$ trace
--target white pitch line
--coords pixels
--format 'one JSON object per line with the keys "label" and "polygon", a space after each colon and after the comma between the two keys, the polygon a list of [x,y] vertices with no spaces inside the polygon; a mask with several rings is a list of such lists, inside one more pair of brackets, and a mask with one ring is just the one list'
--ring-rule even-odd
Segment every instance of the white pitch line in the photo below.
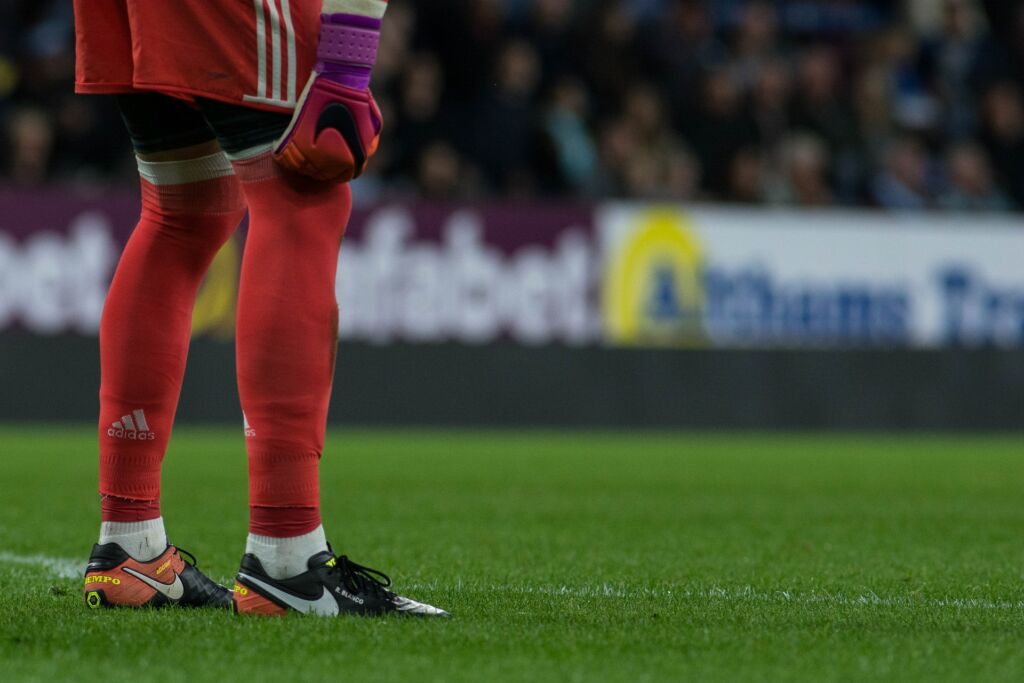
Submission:
{"label": "white pitch line", "polygon": [[[917,607],[994,610],[1024,610],[1024,600],[1019,601],[953,597],[935,598],[920,598],[908,596],[880,596],[873,592],[851,595],[821,591],[800,592],[784,590],[766,591],[747,586],[736,588],[723,587],[666,589],[656,588],[624,588],[610,584],[570,586],[469,585],[459,585],[459,590],[564,596],[584,598],[609,598],[622,599],[642,597],[665,598],[674,596],[689,600],[701,600],[774,604],[854,606],[875,606],[904,608]],[[409,590],[445,590],[444,586],[432,583],[409,586]]]}
{"label": "white pitch line", "polygon": [[[460,591],[568,596],[580,598],[603,598],[622,599],[642,597],[665,598],[674,596],[693,601],[700,600],[773,604],[856,606],[873,606],[902,608],[917,607],[993,610],[1024,610],[1024,601],[952,597],[925,599],[902,595],[892,596],[881,596],[873,592],[851,595],[821,591],[802,592],[785,590],[765,591],[749,586],[734,588],[715,586],[707,588],[625,588],[611,584],[572,586],[541,585],[537,586],[507,585],[498,584],[482,585],[467,584],[459,580],[455,591]],[[84,575],[84,563],[76,560],[37,554],[25,555],[0,551],[0,564],[40,567],[56,577],[65,579],[80,578]],[[446,586],[436,583],[405,584],[409,592],[448,590]]]}
{"label": "white pitch line", "polygon": [[0,564],[40,567],[50,572],[53,576],[64,579],[79,578],[84,577],[85,562],[62,558],[43,555],[24,555],[3,551],[0,555]]}

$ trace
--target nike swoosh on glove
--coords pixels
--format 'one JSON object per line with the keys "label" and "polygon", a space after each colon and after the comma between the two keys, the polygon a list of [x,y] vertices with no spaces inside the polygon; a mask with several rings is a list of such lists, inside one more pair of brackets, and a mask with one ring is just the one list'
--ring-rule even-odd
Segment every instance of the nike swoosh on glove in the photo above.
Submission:
{"label": "nike swoosh on glove", "polygon": [[371,65],[375,59],[380,32],[325,22],[322,25],[317,64],[300,98],[292,122],[274,149],[274,156],[282,165],[298,173],[321,180],[351,181],[363,173],[369,160],[377,150],[383,125],[381,113],[369,89],[356,89],[344,84],[346,67]]}

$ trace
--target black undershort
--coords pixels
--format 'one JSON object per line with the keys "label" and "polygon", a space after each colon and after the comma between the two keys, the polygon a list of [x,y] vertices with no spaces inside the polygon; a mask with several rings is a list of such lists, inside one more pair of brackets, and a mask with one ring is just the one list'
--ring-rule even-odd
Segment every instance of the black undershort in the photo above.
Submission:
{"label": "black undershort", "polygon": [[116,95],[121,114],[136,152],[146,154],[170,151],[216,140],[227,154],[238,154],[246,150],[274,142],[283,134],[292,119],[290,114],[269,112],[207,99],[197,99],[194,107],[179,99],[156,93]]}

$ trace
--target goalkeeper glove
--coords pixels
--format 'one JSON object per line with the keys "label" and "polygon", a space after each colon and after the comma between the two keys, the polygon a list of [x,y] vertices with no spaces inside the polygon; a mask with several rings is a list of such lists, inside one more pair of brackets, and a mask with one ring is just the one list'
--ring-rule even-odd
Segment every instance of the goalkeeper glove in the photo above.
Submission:
{"label": "goalkeeper glove", "polygon": [[322,14],[318,61],[298,102],[292,122],[276,145],[274,155],[278,162],[296,172],[321,180],[351,181],[362,174],[378,146],[383,123],[380,111],[368,87],[370,70],[375,62],[380,34],[380,21],[346,14]]}

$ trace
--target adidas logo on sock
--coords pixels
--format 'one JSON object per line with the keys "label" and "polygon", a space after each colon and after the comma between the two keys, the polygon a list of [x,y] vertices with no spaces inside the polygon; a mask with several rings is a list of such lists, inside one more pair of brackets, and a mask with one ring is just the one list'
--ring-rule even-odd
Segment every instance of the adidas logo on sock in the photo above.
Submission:
{"label": "adidas logo on sock", "polygon": [[256,437],[256,432],[254,428],[253,429],[243,411],[244,432],[246,437]]}
{"label": "adidas logo on sock", "polygon": [[107,431],[109,437],[121,439],[142,441],[155,440],[156,436],[155,432],[150,430],[143,410],[139,409],[133,411],[131,415],[125,415],[119,421],[115,421]]}

